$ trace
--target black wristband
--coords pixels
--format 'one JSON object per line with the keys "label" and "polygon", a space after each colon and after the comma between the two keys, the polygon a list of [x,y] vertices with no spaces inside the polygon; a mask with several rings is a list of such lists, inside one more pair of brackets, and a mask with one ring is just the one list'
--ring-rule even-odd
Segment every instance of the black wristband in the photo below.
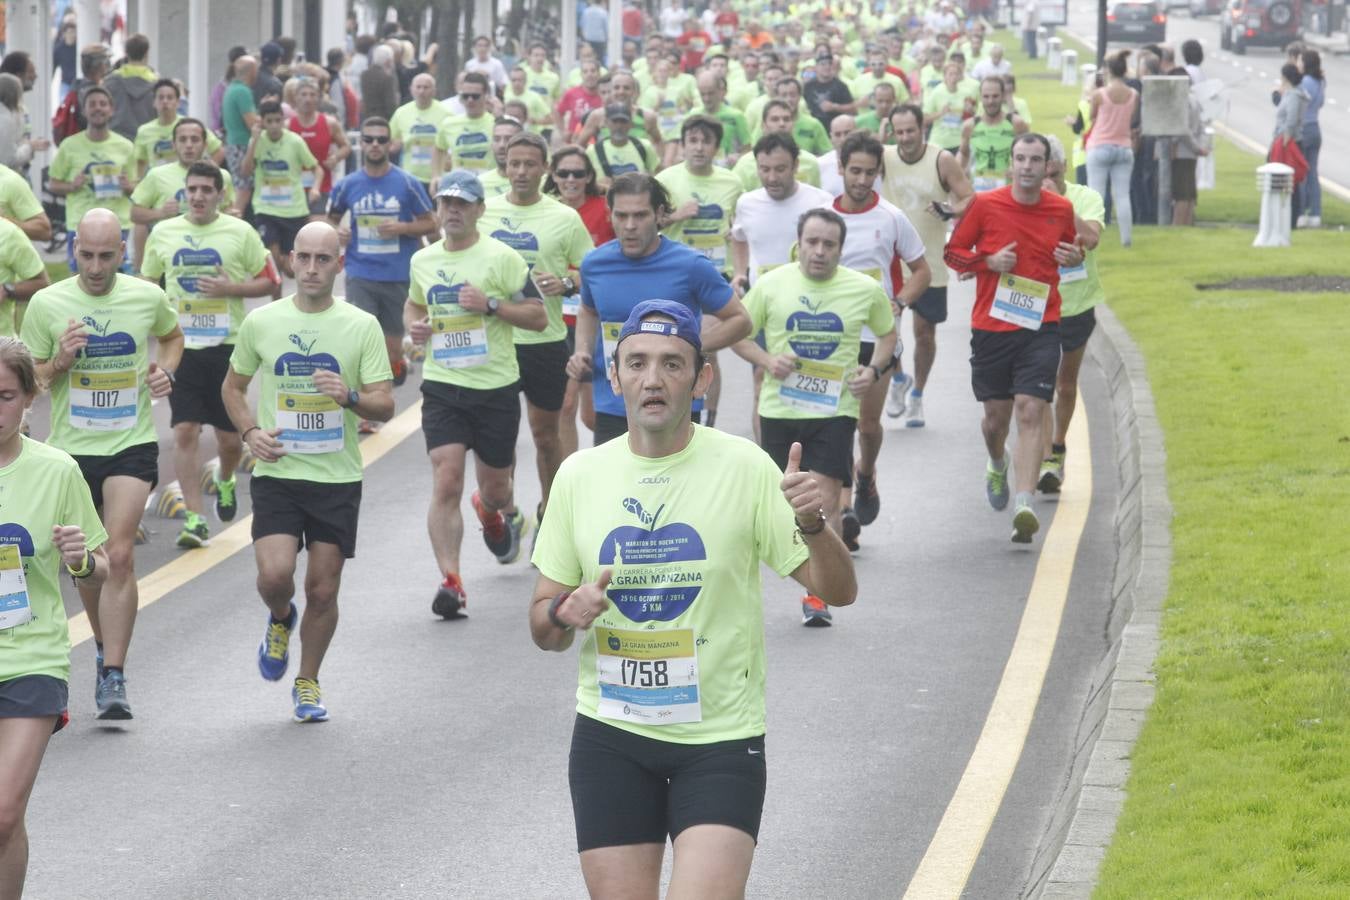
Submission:
{"label": "black wristband", "polygon": [[564,591],[553,598],[548,608],[548,618],[553,625],[561,630],[568,631],[572,630],[573,626],[563,623],[557,616],[557,612],[561,605],[570,595],[571,591]]}
{"label": "black wristband", "polygon": [[260,426],[255,424],[243,432],[240,437],[241,441],[246,441],[249,433],[254,430],[259,430]]}

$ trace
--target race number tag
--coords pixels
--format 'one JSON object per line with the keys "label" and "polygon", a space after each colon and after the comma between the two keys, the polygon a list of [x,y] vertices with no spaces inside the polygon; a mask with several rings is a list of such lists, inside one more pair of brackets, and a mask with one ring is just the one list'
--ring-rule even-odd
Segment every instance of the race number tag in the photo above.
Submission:
{"label": "race number tag", "polygon": [[718,234],[697,233],[688,236],[690,246],[712,262],[720,270],[726,269],[727,252],[726,241]]}
{"label": "race number tag", "polygon": [[98,431],[123,431],[132,429],[136,425],[139,395],[136,369],[124,369],[95,371],[76,369],[71,371],[69,382],[69,420],[72,427],[83,430]]}
{"label": "race number tag", "polygon": [[948,112],[941,117],[942,124],[946,127],[954,129],[962,126],[962,116],[960,113]]}
{"label": "race number tag", "polygon": [[409,144],[408,148],[409,154],[409,168],[428,169],[432,166],[434,159],[434,144],[430,142],[418,141]]}
{"label": "race number tag", "polygon": [[1001,274],[999,278],[990,313],[990,317],[1030,330],[1039,330],[1046,310],[1050,288],[1047,284],[1009,274]]}
{"label": "race number tag", "polygon": [[304,190],[308,191],[314,188],[317,182],[317,176],[315,170],[301,170],[301,185]]}
{"label": "race number tag", "polygon": [[561,299],[561,311],[564,316],[576,317],[579,313],[581,302],[580,294],[572,294],[570,295],[564,295]]}
{"label": "race number tag", "polygon": [[780,399],[787,405],[795,409],[823,416],[834,416],[838,414],[838,407],[843,385],[844,367],[805,359],[798,359],[796,369],[781,383],[779,391]]}
{"label": "race number tag", "polygon": [[1076,266],[1070,267],[1059,266],[1059,280],[1061,285],[1085,280],[1087,278],[1086,261]]}
{"label": "race number tag", "polygon": [[192,349],[219,346],[227,339],[230,328],[230,317],[227,298],[182,298],[178,300],[179,310],[179,325],[184,334],[185,346]]}
{"label": "race number tag", "polygon": [[265,175],[262,181],[261,200],[264,205],[285,207],[291,205],[293,188],[288,178],[271,175]]}
{"label": "race number tag", "polygon": [[595,630],[598,686],[599,691],[598,714],[609,719],[649,725],[683,724],[701,721],[698,669],[693,629],[677,629],[658,631],[629,631],[596,626]]}
{"label": "race number tag", "polygon": [[345,443],[345,413],[332,398],[314,389],[312,379],[308,378],[278,380],[277,390],[276,427],[282,430],[277,439],[288,453],[315,454],[343,451]]}
{"label": "race number tag", "polygon": [[455,304],[430,304],[432,329],[431,346],[433,361],[447,368],[470,368],[485,364],[488,360],[488,342],[485,319],[481,314],[463,312]]}
{"label": "race number tag", "polygon": [[601,326],[602,342],[605,368],[607,369],[614,361],[614,357],[622,330],[623,322],[602,322]]}
{"label": "race number tag", "polygon": [[89,170],[91,188],[95,198],[99,200],[114,200],[122,196],[118,166],[112,163],[90,165]]}
{"label": "race number tag", "polygon": [[2,544],[0,548],[0,631],[25,624],[33,618],[18,544]]}
{"label": "race number tag", "polygon": [[398,254],[400,247],[400,241],[398,235],[380,236],[379,227],[382,223],[398,221],[394,216],[363,214],[356,216],[357,228],[357,241],[360,252],[368,254]]}

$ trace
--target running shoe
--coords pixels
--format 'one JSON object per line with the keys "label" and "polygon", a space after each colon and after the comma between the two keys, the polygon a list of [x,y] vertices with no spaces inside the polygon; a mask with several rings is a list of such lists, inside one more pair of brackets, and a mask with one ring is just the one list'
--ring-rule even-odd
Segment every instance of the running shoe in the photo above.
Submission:
{"label": "running shoe", "polygon": [[467,596],[459,577],[454,574],[447,574],[443,582],[438,588],[432,604],[433,613],[447,620],[463,617],[466,604]]}
{"label": "running shoe", "polygon": [[1016,509],[1013,521],[1014,528],[1011,538],[1012,543],[1031,544],[1033,536],[1039,529],[1039,520],[1029,504],[1021,501]]}
{"label": "running shoe", "polygon": [[296,624],[298,614],[293,603],[287,622],[273,622],[270,616],[268,625],[258,651],[258,666],[263,679],[271,681],[278,681],[283,677],[288,667],[289,657],[288,651],[290,635]]}
{"label": "running shoe", "polygon": [[200,548],[208,545],[210,534],[209,528],[203,516],[193,512],[188,512],[185,523],[176,541],[177,546],[185,549]]}
{"label": "running shoe", "polygon": [[413,343],[410,339],[405,337],[403,344],[403,350],[406,357],[410,362],[420,362],[425,360],[425,346]]}
{"label": "running shoe", "polygon": [[523,544],[523,538],[530,530],[531,520],[518,510],[505,519],[510,541],[509,547],[506,553],[498,556],[498,562],[504,565],[515,562],[519,557]]}
{"label": "running shoe", "polygon": [[1063,484],[1065,453],[1053,453],[1042,462],[1037,487],[1042,493],[1051,494],[1056,494],[1060,492]]}
{"label": "running shoe", "polygon": [[216,513],[221,522],[229,522],[233,520],[237,513],[236,481],[234,475],[227,481],[219,480],[219,470],[216,470],[214,483],[216,490]]}
{"label": "running shoe", "polygon": [[854,477],[854,502],[853,509],[856,513],[860,525],[865,526],[872,524],[879,514],[880,502],[875,476],[866,476],[855,470]]}
{"label": "running shoe", "polygon": [[393,387],[400,387],[407,382],[409,371],[409,367],[406,359],[401,359],[392,366],[393,382]]}
{"label": "running shoe", "polygon": [[475,491],[470,501],[483,528],[484,542],[500,564],[509,564],[518,557],[520,550],[520,539],[523,535],[525,519],[518,510],[510,521],[499,512],[489,512],[483,504],[479,492]]}
{"label": "running shoe", "polygon": [[832,615],[823,600],[813,595],[807,594],[802,602],[802,617],[803,625],[807,627],[830,627],[832,623]]}
{"label": "running shoe", "polygon": [[861,532],[862,524],[858,515],[851,507],[846,507],[842,513],[842,538],[846,546],[853,553],[860,549],[858,538]]}
{"label": "running shoe", "polygon": [[298,723],[327,721],[328,712],[322,701],[320,687],[316,680],[300,677],[296,677],[292,691],[292,697],[294,705],[294,718]]}
{"label": "running shoe", "polygon": [[96,693],[97,718],[103,720],[127,720],[133,718],[127,697],[125,678],[121,671],[114,670],[106,672],[99,684]]}
{"label": "running shoe", "polygon": [[1008,469],[1006,461],[1003,470],[994,469],[992,462],[987,464],[986,477],[986,494],[992,509],[1000,511],[1005,509],[1009,500]]}
{"label": "running shoe", "polygon": [[907,373],[902,372],[895,375],[889,388],[885,409],[886,414],[892,418],[898,418],[904,414],[906,406],[906,398],[914,383],[913,377]]}
{"label": "running shoe", "polygon": [[910,392],[905,411],[905,428],[922,428],[926,425],[923,407],[923,397]]}

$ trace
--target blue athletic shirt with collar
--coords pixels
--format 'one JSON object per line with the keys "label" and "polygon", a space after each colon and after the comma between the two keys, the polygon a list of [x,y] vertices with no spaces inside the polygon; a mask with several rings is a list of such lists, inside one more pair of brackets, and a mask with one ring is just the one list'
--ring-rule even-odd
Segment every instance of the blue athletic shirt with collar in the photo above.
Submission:
{"label": "blue athletic shirt with collar", "polygon": [[[659,248],[652,254],[636,259],[625,257],[618,240],[613,240],[588,253],[581,264],[581,302],[596,312],[601,322],[623,322],[638,303],[652,298],[681,302],[697,314],[715,315],[730,301],[733,295],[731,286],[712,263],[700,253],[685,245],[662,236]],[[597,329],[596,340],[592,352],[594,362],[593,392],[595,411],[621,417],[626,415],[622,397],[615,395],[610,387],[603,349],[603,327]],[[702,409],[702,401],[695,399],[694,410]]]}
{"label": "blue athletic shirt with collar", "polygon": [[345,271],[348,276],[379,282],[408,282],[411,257],[421,246],[420,238],[400,234],[398,253],[368,254],[362,252],[358,238],[356,216],[381,213],[387,215],[397,212],[399,222],[410,222],[434,208],[425,187],[406,171],[396,166],[392,166],[383,176],[375,178],[360,169],[342,178],[332,189],[328,209],[330,215],[345,216],[352,235],[345,252]]}

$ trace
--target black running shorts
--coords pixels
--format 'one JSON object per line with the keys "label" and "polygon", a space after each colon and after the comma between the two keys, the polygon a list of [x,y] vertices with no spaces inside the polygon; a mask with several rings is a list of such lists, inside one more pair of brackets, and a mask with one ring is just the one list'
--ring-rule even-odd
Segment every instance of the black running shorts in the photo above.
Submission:
{"label": "black running shorts", "polygon": [[323,483],[294,479],[254,476],[250,479],[250,493],[252,501],[252,538],[255,542],[261,538],[276,534],[293,535],[305,548],[315,542],[333,544],[349,559],[355,556],[357,529],[362,489],[362,482]]}
{"label": "black running shorts", "polygon": [[132,477],[145,481],[153,488],[158,484],[158,443],[147,443],[132,446],[110,456],[73,455],[89,487],[96,509],[101,509],[103,502],[103,483],[108,478],[118,476]]}
{"label": "black running shorts", "polygon": [[515,460],[515,450],[521,415],[517,384],[488,390],[471,389],[445,383],[424,380],[421,387],[423,396],[422,425],[428,452],[441,446],[460,444],[473,451],[483,464],[499,469],[512,467]]}
{"label": "black running shorts", "polygon": [[1084,347],[1088,341],[1095,328],[1095,308],[1090,308],[1079,314],[1063,318],[1059,322],[1060,334],[1060,345],[1063,352],[1068,353]]}
{"label": "black running shorts", "polygon": [[1006,332],[973,330],[971,340],[972,388],[977,401],[1012,399],[1016,395],[1027,395],[1048,401],[1052,400],[1060,357],[1060,336],[1058,323],[1044,323],[1038,331],[1023,329]]}
{"label": "black running shorts", "polygon": [[567,383],[566,367],[570,354],[566,340],[536,344],[517,344],[515,348],[520,374],[520,387],[530,404],[545,411],[554,412],[561,410]]}
{"label": "black running shorts", "polygon": [[56,717],[52,733],[59,731],[69,722],[68,707],[68,682],[46,675],[25,675],[0,683],[0,718],[35,718]]}
{"label": "black running shorts", "polygon": [[857,420],[847,416],[801,419],[780,419],[761,416],[760,430],[762,447],[781,470],[785,468],[792,443],[799,441],[802,445],[801,469],[842,481],[844,487],[852,484],[853,446]]}
{"label": "black running shorts", "polygon": [[172,427],[182,423],[193,423],[213,426],[217,430],[232,432],[237,431],[227,414],[221,392],[221,387],[229,370],[229,361],[234,347],[230,343],[213,347],[185,350],[175,376],[173,389],[169,396]]}
{"label": "black running shorts", "polygon": [[692,826],[712,824],[738,828],[757,840],[762,813],[767,776],[763,736],[698,745],[680,744],[647,737],[577,714],[568,766],[579,852],[604,847],[666,842]]}

